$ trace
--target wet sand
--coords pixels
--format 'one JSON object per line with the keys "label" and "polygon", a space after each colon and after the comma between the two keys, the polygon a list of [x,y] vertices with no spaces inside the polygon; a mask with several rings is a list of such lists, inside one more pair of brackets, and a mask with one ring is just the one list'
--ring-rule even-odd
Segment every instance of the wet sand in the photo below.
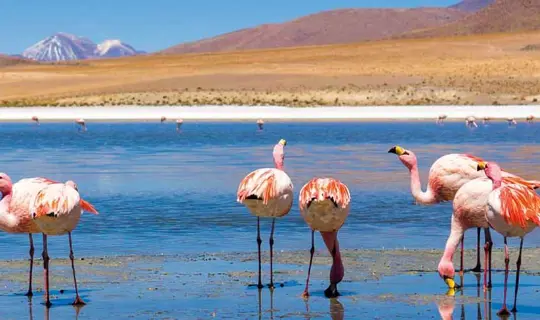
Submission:
{"label": "wet sand", "polygon": [[[311,296],[308,300],[301,299],[307,268],[308,255],[307,251],[276,252],[275,282],[279,284],[275,290],[265,288],[260,291],[250,285],[256,281],[257,253],[215,253],[175,256],[140,256],[85,258],[77,260],[77,274],[82,297],[89,304],[78,310],[69,305],[74,296],[69,259],[53,259],[51,265],[51,278],[53,306],[48,312],[43,304],[41,265],[38,259],[34,278],[35,296],[30,300],[22,294],[26,291],[27,265],[26,260],[0,261],[2,272],[0,302],[3,319],[47,319],[47,311],[50,319],[261,319],[329,319],[440,319],[442,314],[454,311],[454,317],[467,315],[467,319],[489,319],[496,314],[502,300],[502,250],[494,250],[494,263],[493,290],[485,294],[478,286],[481,278],[479,274],[465,273],[464,288],[449,297],[445,285],[436,272],[436,266],[442,252],[437,250],[344,250],[343,255],[346,272],[345,278],[338,288],[342,295],[337,299],[326,299],[323,292],[327,285],[330,259],[326,251],[317,249],[310,288]],[[536,258],[540,253],[540,249],[524,249],[518,319],[536,319],[540,313],[540,304],[537,298],[540,287],[540,262]],[[471,268],[475,261],[475,250],[466,250],[465,268]],[[268,259],[266,251],[263,262],[263,282],[268,283]],[[510,277],[509,298],[513,299],[514,273]],[[515,265],[516,251],[511,250],[512,270]]]}

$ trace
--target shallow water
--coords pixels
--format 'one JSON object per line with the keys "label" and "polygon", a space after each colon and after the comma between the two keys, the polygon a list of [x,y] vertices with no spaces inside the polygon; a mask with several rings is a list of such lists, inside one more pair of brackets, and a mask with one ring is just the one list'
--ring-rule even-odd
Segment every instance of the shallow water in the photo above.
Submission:
{"label": "shallow water", "polygon": [[[204,252],[252,252],[256,250],[255,235],[256,219],[234,200],[239,181],[251,170],[272,166],[271,149],[280,138],[287,139],[285,166],[295,185],[295,194],[313,176],[330,175],[340,179],[349,186],[353,199],[351,213],[340,233],[340,247],[377,249],[400,248],[443,248],[448,234],[451,211],[450,203],[427,207],[415,206],[409,190],[408,172],[393,154],[387,154],[388,149],[397,144],[412,150],[417,154],[424,184],[430,164],[442,155],[453,152],[466,152],[499,162],[505,169],[526,177],[540,179],[539,125],[520,124],[513,129],[500,122],[470,130],[461,123],[447,123],[440,127],[430,122],[352,123],[267,123],[262,133],[251,123],[185,122],[180,133],[176,132],[174,124],[146,123],[89,123],[87,132],[82,133],[71,123],[43,123],[39,126],[26,123],[0,124],[3,142],[0,146],[0,169],[16,180],[24,177],[43,176],[58,180],[75,179],[83,196],[101,212],[97,217],[86,213],[74,234],[75,255],[79,257],[158,254],[171,255]],[[309,248],[309,230],[300,217],[295,200],[292,212],[276,223],[276,251],[303,250]],[[28,251],[26,236],[0,233],[0,259],[25,259]],[[278,302],[286,290],[276,290],[274,303],[280,304],[281,316],[307,318],[290,312],[303,312],[304,305],[295,299],[290,302]],[[230,305],[235,296],[247,296],[255,302],[256,294],[241,287],[232,287],[233,295],[210,301],[208,308],[217,309]],[[49,248],[52,257],[67,257],[68,251],[67,237],[51,237]],[[172,313],[154,316],[158,318],[177,317],[182,314],[170,310],[170,301],[159,302],[143,298],[153,312],[163,303],[162,309]],[[90,292],[93,306],[111,311],[112,300]],[[437,312],[433,305],[417,306],[401,316],[407,318],[418,313]],[[364,308],[368,319],[378,307],[371,302],[355,307],[355,317]],[[140,307],[141,301],[132,298],[122,303],[117,315],[126,315],[132,303]],[[313,304],[328,316],[329,301],[319,296],[320,301]],[[540,234],[537,230],[525,240],[526,246],[537,246]],[[99,318],[91,306],[84,308],[80,318]],[[471,231],[466,236],[467,248],[475,244],[475,232]],[[135,290],[127,284],[117,288],[119,296]],[[385,288],[386,293],[401,294],[403,285]],[[270,222],[263,221],[266,248]],[[253,314],[240,314],[233,310],[230,314],[251,319]],[[495,235],[495,246],[500,248],[503,239]],[[0,305],[8,305],[14,301],[0,298]],[[37,252],[41,249],[40,237],[35,236]],[[358,285],[357,294],[362,295],[366,289]],[[322,248],[322,242],[317,236],[317,247]],[[188,301],[177,304],[183,310]],[[145,287],[151,279],[137,284]],[[211,262],[212,270],[221,266]],[[200,313],[200,318],[208,318],[208,314]],[[295,295],[302,288],[294,287]],[[346,311],[346,319],[353,315]]]}

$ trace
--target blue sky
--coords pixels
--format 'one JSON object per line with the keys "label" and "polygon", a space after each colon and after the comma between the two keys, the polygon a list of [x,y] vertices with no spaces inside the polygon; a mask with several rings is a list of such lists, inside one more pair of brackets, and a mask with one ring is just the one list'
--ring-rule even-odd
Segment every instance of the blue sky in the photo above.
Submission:
{"label": "blue sky", "polygon": [[183,0],[95,0],[91,1],[77,0],[0,0],[0,53],[19,53],[27,47],[44,38],[57,32],[66,32],[81,36],[85,36],[96,42],[113,38],[120,39],[140,50],[155,51],[183,42],[191,41],[264,23],[282,22],[315,12],[340,8],[361,7],[394,7],[447,6],[460,0],[276,0],[266,1],[244,0],[201,0],[195,1]]}

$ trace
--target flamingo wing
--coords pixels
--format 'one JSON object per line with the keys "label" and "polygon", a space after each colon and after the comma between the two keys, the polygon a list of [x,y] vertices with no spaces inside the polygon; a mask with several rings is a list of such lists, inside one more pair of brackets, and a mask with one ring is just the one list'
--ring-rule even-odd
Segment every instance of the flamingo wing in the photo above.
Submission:
{"label": "flamingo wing", "polygon": [[314,178],[304,185],[300,192],[299,201],[300,209],[304,210],[313,199],[324,200],[330,197],[339,207],[344,208],[349,205],[351,197],[347,186],[338,180],[331,178]]}
{"label": "flamingo wing", "polygon": [[515,182],[516,178],[504,178],[504,183],[500,190],[501,213],[508,224],[518,226],[524,229],[527,227],[527,222],[532,222],[540,227],[540,197],[534,190],[530,183],[521,183]]}
{"label": "flamingo wing", "polygon": [[34,220],[44,216],[55,217],[65,216],[69,214],[78,207],[83,210],[96,214],[98,213],[91,204],[80,198],[78,191],[71,187],[61,183],[57,183],[48,185],[41,189],[30,203],[30,212]]}
{"label": "flamingo wing", "polygon": [[259,169],[254,171],[249,174],[241,181],[237,191],[237,201],[241,203],[247,199],[257,199],[262,200],[264,204],[268,204],[268,201],[275,198],[285,192],[285,191],[292,190],[293,186],[287,174],[280,170],[268,168],[269,169]]}

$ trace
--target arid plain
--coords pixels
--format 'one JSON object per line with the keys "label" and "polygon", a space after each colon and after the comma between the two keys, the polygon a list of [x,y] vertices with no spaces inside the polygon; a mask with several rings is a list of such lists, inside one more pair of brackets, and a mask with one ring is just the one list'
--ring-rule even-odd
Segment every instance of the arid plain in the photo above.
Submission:
{"label": "arid plain", "polygon": [[353,44],[199,54],[170,55],[160,54],[101,60],[87,60],[68,63],[44,64],[19,62],[0,64],[0,104],[4,106],[163,105],[275,105],[292,106],[343,105],[351,106],[374,105],[458,105],[533,104],[540,98],[540,32],[529,32],[438,38],[373,41]]}

